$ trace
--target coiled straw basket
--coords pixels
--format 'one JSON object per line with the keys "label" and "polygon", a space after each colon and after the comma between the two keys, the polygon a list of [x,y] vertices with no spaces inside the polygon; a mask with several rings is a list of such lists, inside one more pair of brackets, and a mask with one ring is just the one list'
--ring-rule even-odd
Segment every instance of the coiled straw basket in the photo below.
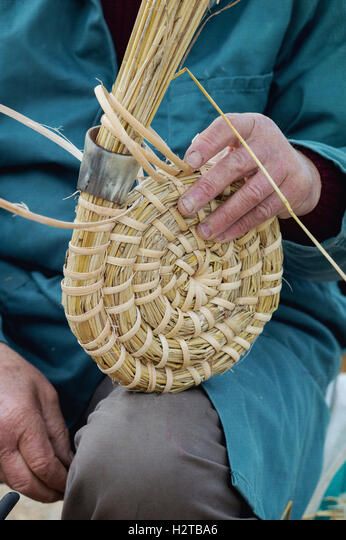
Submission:
{"label": "coiled straw basket", "polygon": [[[170,1],[146,0],[142,4],[124,61],[111,95],[100,86],[97,95],[105,113],[96,143],[111,152],[134,155],[149,176],[138,175],[138,184],[129,194],[125,203],[108,201],[91,193],[81,193],[77,209],[77,223],[87,223],[88,228],[74,231],[70,244],[64,270],[63,303],[69,324],[84,350],[95,360],[102,371],[129,389],[150,392],[177,392],[201,383],[213,375],[225,372],[246,353],[278,306],[282,272],[281,236],[277,219],[273,219],[231,243],[204,242],[196,233],[196,225],[240,186],[241,182],[233,185],[194,218],[184,219],[177,210],[178,197],[204,172],[190,170],[163,142],[154,132],[147,129],[182,58],[209,6],[209,1],[174,0]],[[164,163],[147,147],[142,144],[143,138],[152,143],[167,159]]]}

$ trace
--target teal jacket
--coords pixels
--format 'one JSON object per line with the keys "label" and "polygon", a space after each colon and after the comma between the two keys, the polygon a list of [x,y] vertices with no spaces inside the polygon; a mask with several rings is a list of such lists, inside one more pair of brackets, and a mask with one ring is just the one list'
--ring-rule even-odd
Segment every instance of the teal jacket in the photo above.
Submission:
{"label": "teal jacket", "polygon": [[[285,242],[285,279],[280,308],[246,357],[231,371],[204,384],[204,388],[217,409],[224,429],[232,474],[230,480],[241,492],[260,518],[279,518],[289,499],[294,501],[294,518],[302,514],[318,478],[328,414],[324,401],[326,387],[336,374],[345,337],[345,300],[338,287],[336,274],[316,249]],[[226,112],[260,111],[274,119],[288,138],[323,155],[346,173],[346,61],[346,3],[342,0],[260,0],[242,0],[237,6],[210,19],[185,62]],[[82,149],[86,129],[100,121],[100,112],[92,90],[98,77],[110,88],[117,71],[116,57],[98,0],[5,0],[0,3],[0,101],[44,124],[56,127],[63,125],[65,135]],[[66,419],[71,429],[77,423],[102,375],[81,349],[67,326],[61,304],[60,284],[64,257],[71,233],[41,226],[0,212],[0,288],[1,338],[39,368],[57,388]],[[0,196],[15,202],[23,201],[34,211],[66,220],[73,220],[75,200],[65,198],[75,191],[79,163],[61,149],[22,126],[6,118],[0,118]],[[155,120],[154,127],[181,156],[192,138],[213,120],[216,114],[190,80],[185,76],[173,82]],[[340,234],[325,243],[331,255],[343,266],[346,262],[345,220]]]}

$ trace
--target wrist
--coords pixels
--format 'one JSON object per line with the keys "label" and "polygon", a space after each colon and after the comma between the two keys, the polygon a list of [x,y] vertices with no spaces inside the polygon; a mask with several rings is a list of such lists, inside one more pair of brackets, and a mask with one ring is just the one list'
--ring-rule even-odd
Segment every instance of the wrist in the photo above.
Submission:
{"label": "wrist", "polygon": [[[341,231],[343,217],[345,212],[346,189],[345,174],[329,159],[304,146],[298,147],[294,145],[295,150],[300,150],[300,153],[305,155],[314,164],[320,175],[322,188],[320,197],[317,206],[312,211],[301,218],[305,225],[320,242],[336,237]],[[306,235],[297,225],[293,219],[281,219],[281,228],[284,239],[290,241],[308,246],[313,245]]]}
{"label": "wrist", "polygon": [[322,182],[320,173],[318,169],[311,159],[303,153],[297,149],[295,149],[301,164],[302,175],[305,179],[307,183],[307,197],[296,210],[297,216],[303,216],[310,213],[317,207],[321,197],[322,186]]}

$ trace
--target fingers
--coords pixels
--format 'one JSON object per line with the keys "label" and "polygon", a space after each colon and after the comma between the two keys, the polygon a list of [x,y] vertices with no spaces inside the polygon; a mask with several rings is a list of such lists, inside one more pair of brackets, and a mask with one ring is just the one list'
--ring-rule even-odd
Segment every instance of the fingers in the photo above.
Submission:
{"label": "fingers", "polygon": [[[253,207],[250,211],[243,215],[237,220],[228,223],[228,227],[221,227],[222,232],[216,235],[218,241],[230,241],[243,235],[255,227],[276,216],[282,219],[292,217],[276,193],[273,192],[265,198],[257,205]],[[311,190],[309,179],[305,185],[301,178],[297,177],[286,178],[281,182],[280,189],[282,193],[290,203],[291,207],[294,207],[297,215],[303,215],[306,210],[306,199]],[[238,193],[247,186],[244,186]],[[253,181],[256,181],[254,176]]]}
{"label": "fingers", "polygon": [[[217,208],[198,228],[198,232],[201,237],[205,239],[210,239],[218,237],[222,233],[249,213],[252,209],[259,208],[256,211],[260,217],[263,201],[269,197],[273,193],[273,189],[265,177],[261,173],[257,173],[245,183],[243,187],[240,189],[224,203]],[[280,178],[277,183],[279,186],[283,184],[285,178]],[[275,200],[279,201],[278,208],[282,208],[282,204],[276,195]],[[263,210],[262,222],[268,219]]]}
{"label": "fingers", "polygon": [[42,409],[42,413],[50,441],[56,456],[67,469],[72,461],[73,456],[70,443],[69,434],[65,421],[62,415],[57,394],[55,391],[47,395],[41,397]]}
{"label": "fingers", "polygon": [[63,422],[59,408],[55,390],[42,374],[11,349],[7,348],[1,351],[0,402],[0,478],[7,482],[10,487],[38,500],[47,502],[61,498],[64,493],[67,475],[67,465],[69,460],[66,428]]}
{"label": "fingers", "polygon": [[[246,149],[242,147],[234,151],[230,151],[194,184],[180,199],[178,203],[178,208],[183,216],[188,216],[198,211],[202,208],[210,201],[223,192],[226,187],[235,181],[247,176],[252,175],[256,169],[256,165]],[[257,150],[263,159],[263,149],[262,147]]]}
{"label": "fingers", "polygon": [[62,498],[62,494],[49,488],[32,473],[25,462],[23,458],[16,449],[2,453],[0,457],[1,461],[2,479],[12,489],[41,502],[53,502]]}
{"label": "fingers", "polygon": [[[66,441],[66,431],[57,402],[47,398],[44,403],[46,410],[46,414],[50,414],[53,407],[51,422],[57,421],[57,426],[50,428],[51,434],[56,450],[51,441],[47,426],[40,410],[38,401],[34,406],[34,401],[29,402],[27,409],[11,409],[11,414],[3,415],[2,422],[0,456],[0,481],[4,481],[13,489],[42,502],[49,502],[61,499],[65,489],[67,474],[67,468],[57,456],[61,454],[61,459],[69,462],[69,447]],[[55,395],[54,390],[50,389],[51,395]],[[43,384],[40,389],[41,393],[45,385]],[[46,390],[52,388],[47,385]]]}
{"label": "fingers", "polygon": [[216,238],[221,242],[230,241],[241,236],[246,234],[250,230],[258,226],[278,214],[283,208],[282,204],[275,193],[274,193],[250,212],[237,221],[236,223],[227,229]]}
{"label": "fingers", "polygon": [[18,442],[18,448],[27,466],[39,480],[52,490],[62,493],[64,493],[67,475],[67,470],[61,462],[56,456],[49,438],[44,421],[39,412],[34,419],[26,426],[21,435]]}
{"label": "fingers", "polygon": [[[196,138],[187,151],[185,156],[185,160],[193,169],[198,169],[227,146],[237,147],[239,144],[238,140],[228,125],[222,117],[219,117],[205,130]],[[261,115],[243,113],[245,114],[237,114],[227,115],[235,127],[245,140],[249,140],[258,120],[260,119]]]}

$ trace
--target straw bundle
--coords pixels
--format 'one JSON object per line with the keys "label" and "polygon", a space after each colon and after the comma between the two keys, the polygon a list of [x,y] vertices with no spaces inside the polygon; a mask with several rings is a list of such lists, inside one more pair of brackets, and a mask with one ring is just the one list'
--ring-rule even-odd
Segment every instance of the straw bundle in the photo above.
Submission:
{"label": "straw bundle", "polygon": [[[64,270],[63,303],[70,326],[83,348],[97,363],[102,371],[130,389],[163,392],[184,390],[230,368],[245,353],[278,306],[282,272],[281,237],[277,218],[268,222],[233,242],[224,244],[201,241],[196,232],[196,225],[238,188],[240,183],[233,185],[194,218],[183,219],[177,209],[178,198],[204,171],[194,172],[171,151],[158,135],[148,128],[175,72],[209,6],[208,0],[143,0],[127,51],[112,94],[99,87],[96,93],[105,114],[96,142],[109,151],[121,154],[132,153],[148,174],[146,178],[139,176],[139,184],[130,194],[124,207],[86,193],[80,194],[76,222],[86,224],[86,229],[75,230],[70,243]],[[162,161],[147,147],[142,144],[143,138],[153,144],[168,160]]]}

